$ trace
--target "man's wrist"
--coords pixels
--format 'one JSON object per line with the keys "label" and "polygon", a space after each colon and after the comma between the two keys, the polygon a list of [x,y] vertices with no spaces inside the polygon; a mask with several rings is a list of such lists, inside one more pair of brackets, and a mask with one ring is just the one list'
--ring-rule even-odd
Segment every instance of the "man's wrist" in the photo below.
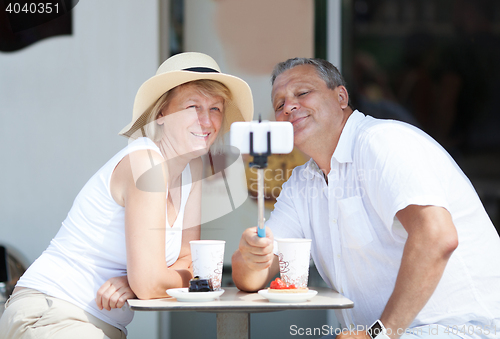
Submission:
{"label": "man's wrist", "polygon": [[368,336],[372,339],[390,339],[387,333],[387,330],[383,324],[380,320],[376,320],[368,329],[367,332]]}

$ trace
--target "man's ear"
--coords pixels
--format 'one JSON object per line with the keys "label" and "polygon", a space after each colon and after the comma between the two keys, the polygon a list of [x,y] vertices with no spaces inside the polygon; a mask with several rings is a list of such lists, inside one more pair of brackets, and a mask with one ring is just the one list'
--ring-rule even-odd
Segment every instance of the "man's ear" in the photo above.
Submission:
{"label": "man's ear", "polygon": [[344,109],[347,107],[348,107],[349,100],[349,96],[346,88],[344,87],[346,86],[339,86],[337,87],[338,91],[338,97],[339,103],[342,109]]}

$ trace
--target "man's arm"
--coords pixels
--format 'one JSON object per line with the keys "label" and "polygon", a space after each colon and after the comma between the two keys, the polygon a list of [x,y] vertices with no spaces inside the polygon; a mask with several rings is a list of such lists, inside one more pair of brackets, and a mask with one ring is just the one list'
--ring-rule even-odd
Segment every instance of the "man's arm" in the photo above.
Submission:
{"label": "man's arm", "polygon": [[394,335],[398,328],[406,329],[431,297],[441,278],[449,258],[458,245],[458,235],[449,212],[441,207],[411,205],[395,214],[408,233],[408,238],[406,242],[401,263],[394,290],[380,318],[386,328],[391,328],[393,333],[392,338],[398,338]]}
{"label": "man's arm", "polygon": [[[458,236],[450,214],[445,208],[434,206],[423,206],[411,205],[395,214],[407,231],[408,236],[403,253],[401,264],[393,292],[380,318],[381,321],[388,330],[389,338],[399,338],[398,329],[404,330],[410,326],[413,320],[431,297],[441,278],[449,258],[458,245]],[[368,338],[367,334],[363,332],[353,336],[349,335],[345,336],[339,334],[338,339],[357,338]]]}
{"label": "man's arm", "polygon": [[274,275],[279,272],[279,261],[277,257],[273,252],[273,236],[270,229],[266,227],[266,238],[258,238],[256,226],[245,230],[242,235],[238,250],[232,255],[232,277],[235,284],[240,290],[252,292],[264,288]]}

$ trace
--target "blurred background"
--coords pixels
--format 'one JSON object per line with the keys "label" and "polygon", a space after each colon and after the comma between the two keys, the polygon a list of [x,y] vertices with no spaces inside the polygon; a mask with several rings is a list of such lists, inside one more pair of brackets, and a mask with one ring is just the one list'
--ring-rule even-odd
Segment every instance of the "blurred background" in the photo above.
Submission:
{"label": "blurred background", "polygon": [[[1,152],[0,243],[3,247],[0,265],[8,274],[0,274],[0,292],[8,290],[20,272],[40,255],[57,232],[79,191],[90,177],[112,156],[128,143],[116,133],[130,121],[135,94],[140,85],[155,73],[160,63],[170,56],[185,51],[198,51],[214,56],[223,71],[240,77],[248,82],[254,92],[255,116],[273,120],[269,76],[275,64],[292,57],[319,57],[329,60],[340,69],[346,79],[354,106],[364,113],[375,117],[401,120],[422,128],[447,149],[473,183],[497,229],[500,225],[500,64],[500,2],[493,0],[228,0],[59,1],[62,15],[43,24],[31,17],[24,21],[7,14],[7,1],[0,0],[0,148]],[[242,230],[256,224],[255,173],[225,155],[215,160],[225,169],[225,177],[238,189],[227,189],[221,175],[208,176],[204,183],[202,238],[227,240],[223,284],[231,287],[230,257],[237,247]],[[129,328],[129,338],[216,338],[215,314],[170,312],[137,312]],[[338,325],[334,313],[329,311],[288,311],[252,315],[252,338],[290,337],[289,326],[320,327],[324,324]],[[308,160],[295,149],[291,155],[270,156],[266,187],[266,215],[270,214],[282,183],[289,177],[290,169]],[[312,265],[310,285],[317,286],[324,284]]]}

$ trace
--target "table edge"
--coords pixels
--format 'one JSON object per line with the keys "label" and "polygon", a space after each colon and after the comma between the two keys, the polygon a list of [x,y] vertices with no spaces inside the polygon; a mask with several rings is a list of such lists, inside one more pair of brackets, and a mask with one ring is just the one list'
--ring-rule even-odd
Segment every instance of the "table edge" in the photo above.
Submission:
{"label": "table edge", "polygon": [[[168,309],[162,306],[154,306],[150,305],[146,306],[138,305],[131,305],[127,300],[127,304],[131,310],[138,311],[168,311],[176,312],[193,311],[211,313],[222,313],[235,312],[242,313],[265,312],[271,312],[289,310],[311,310],[346,309],[355,307],[353,302],[340,294],[347,302],[335,305],[316,305],[312,306],[307,304],[307,302],[289,303],[278,303],[270,302],[265,304],[265,306],[260,304],[239,306],[237,305],[211,305],[211,309],[207,311],[206,303],[202,302],[199,304],[191,302],[182,302],[177,305],[169,305]],[[319,292],[332,292],[339,293],[334,290],[329,288],[320,287],[315,289]],[[229,287],[229,289],[233,291],[246,293],[234,287]],[[256,292],[248,292],[248,294],[258,293]],[[285,310],[282,305],[287,305]],[[133,300],[140,300],[138,299],[130,299]]]}

